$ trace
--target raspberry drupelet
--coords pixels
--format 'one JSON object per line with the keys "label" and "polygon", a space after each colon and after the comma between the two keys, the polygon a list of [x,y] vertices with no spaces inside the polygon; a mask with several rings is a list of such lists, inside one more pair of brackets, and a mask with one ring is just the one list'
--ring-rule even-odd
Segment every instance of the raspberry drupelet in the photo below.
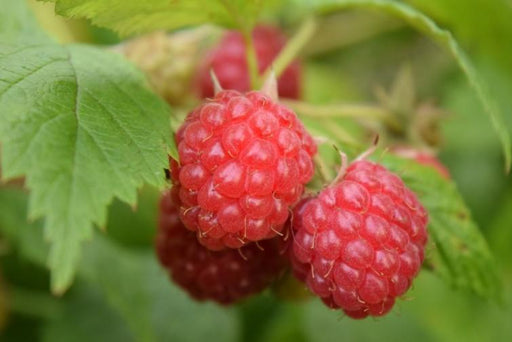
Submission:
{"label": "raspberry drupelet", "polygon": [[210,249],[238,248],[252,241],[264,240],[281,234],[285,222],[289,216],[289,207],[298,201],[304,190],[304,185],[312,178],[314,171],[312,158],[317,149],[316,144],[293,112],[284,106],[277,103],[262,92],[255,91],[244,94],[232,90],[218,91],[214,98],[207,100],[188,115],[185,121],[176,134],[179,157],[179,164],[173,161],[171,167],[175,183],[179,184],[181,205],[180,216],[186,227],[197,234],[199,242]]}
{"label": "raspberry drupelet", "polygon": [[238,250],[228,249],[221,251],[211,251],[199,244],[194,233],[185,228],[179,218],[179,186],[162,194],[160,202],[160,210],[158,231],[156,241],[156,250],[159,261],[167,270],[175,283],[185,290],[196,300],[212,300],[224,305],[231,304],[261,291],[271,284],[281,273],[288,262],[284,254],[286,246],[283,238],[279,237],[269,240],[263,241],[257,245],[254,243],[243,247]]}
{"label": "raspberry drupelet", "polygon": [[303,200],[295,209],[293,218],[294,240],[291,256],[294,273],[300,280],[304,281],[312,292],[322,298],[325,304],[332,308],[340,308],[350,317],[360,319],[369,316],[382,316],[391,310],[397,297],[402,296],[410,287],[419,270],[424,258],[424,250],[427,239],[426,227],[428,219],[427,212],[418,200],[415,194],[407,188],[399,177],[380,165],[366,160],[360,160],[351,164],[344,175],[332,185],[320,192],[318,196]]}

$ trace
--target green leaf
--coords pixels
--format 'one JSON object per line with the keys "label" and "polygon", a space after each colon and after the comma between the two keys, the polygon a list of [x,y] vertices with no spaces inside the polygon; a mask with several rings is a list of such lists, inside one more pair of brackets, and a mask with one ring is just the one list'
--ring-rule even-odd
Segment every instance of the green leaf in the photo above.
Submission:
{"label": "green leaf", "polygon": [[67,17],[81,17],[90,19],[94,24],[112,29],[123,35],[161,30],[172,30],[184,27],[209,23],[227,27],[248,28],[252,27],[262,7],[264,2],[260,0],[211,0],[207,1],[199,0],[176,1],[162,0],[148,0],[144,1],[134,0],[41,0],[56,2],[56,12]]}
{"label": "green leaf", "polygon": [[42,225],[40,221],[35,222],[31,224],[27,221],[27,195],[19,189],[6,187],[0,187],[0,234],[5,238],[15,247],[24,258],[38,265],[44,265],[46,259],[48,254],[48,249],[43,240],[43,232]]}
{"label": "green leaf", "polygon": [[[507,178],[502,169],[502,157],[499,142],[491,126],[486,117],[481,115],[482,109],[477,99],[464,79],[457,77],[454,81],[447,83],[443,93],[443,107],[453,114],[453,118],[443,121],[441,126],[443,139],[441,158],[449,169],[453,177],[457,182],[458,188],[471,211],[474,219],[482,224],[482,228],[486,234],[489,230],[489,219],[495,215],[497,207],[501,204],[503,195],[507,192],[506,184]],[[512,113],[512,102],[510,96],[512,89],[506,82],[506,74],[502,72],[501,79],[495,79],[493,83],[493,95],[499,102],[506,115],[510,120]],[[464,122],[464,129],[461,129],[461,122]],[[485,70],[480,64],[479,70]],[[488,72],[485,77],[489,79]]]}
{"label": "green leaf", "polygon": [[135,341],[127,326],[118,313],[109,306],[105,301],[100,290],[92,285],[80,281],[77,287],[74,287],[69,297],[60,302],[61,308],[56,316],[47,320],[42,330],[42,341],[54,342],[57,341],[65,341],[86,342],[90,341],[101,342],[128,341]]}
{"label": "green leaf", "polygon": [[459,40],[474,48],[479,52],[492,56],[494,61],[497,61],[510,72],[512,72],[510,61],[512,57],[512,44],[510,44],[510,38],[512,35],[512,23],[510,19],[512,15],[512,7],[507,0],[495,0],[491,1],[471,0],[459,1],[461,0],[404,0],[423,12],[431,16],[451,29]]}
{"label": "green leaf", "polygon": [[[212,303],[200,303],[193,300],[182,290],[174,286],[168,275],[158,263],[152,247],[139,249],[121,247],[104,235],[98,234],[84,251],[84,255],[80,263],[75,284],[52,308],[31,308],[30,315],[50,316],[43,331],[44,341],[86,341],[200,341],[223,342],[236,341],[240,331],[236,310],[224,308]],[[28,195],[19,189],[0,187],[0,233],[5,237],[9,244],[18,250],[24,261],[28,259],[39,264],[44,263],[45,257],[30,257],[44,255],[46,248],[37,223],[29,223],[23,220]],[[127,229],[132,230],[154,224],[153,218],[149,218],[146,213],[137,211],[130,222],[110,222],[109,229],[114,225],[132,225]],[[34,299],[34,294],[17,291],[15,299],[22,304]],[[146,201],[153,203],[152,199],[141,197],[140,201]],[[30,254],[25,254],[25,247],[31,247]]]}
{"label": "green leaf", "polygon": [[495,260],[483,236],[471,216],[453,181],[446,180],[432,167],[422,165],[414,161],[401,158],[387,154],[376,158],[391,171],[401,176],[408,187],[415,192],[429,213],[429,223],[428,228],[430,240],[436,245],[434,249],[426,251],[427,265],[454,287],[459,289],[470,290],[483,297],[499,300],[502,298],[502,288]]}
{"label": "green leaf", "polygon": [[160,193],[157,189],[144,187],[139,193],[136,211],[121,201],[115,200],[110,207],[109,210],[107,225],[107,231],[110,238],[128,247],[140,248],[143,247],[153,246],[156,230],[158,218],[157,217],[157,211]]}
{"label": "green leaf", "polygon": [[512,160],[512,148],[509,134],[503,121],[501,110],[496,104],[487,87],[488,87],[467,56],[450,33],[436,25],[431,19],[413,8],[405,4],[389,0],[322,0],[315,4],[315,8],[322,13],[328,13],[339,10],[349,8],[362,8],[382,11],[405,20],[409,24],[436,42],[450,53],[466,76],[471,86],[482,104],[492,123],[501,141],[505,160],[505,165],[507,172],[510,171]]}
{"label": "green leaf", "polygon": [[[512,307],[508,305],[500,306],[477,297],[454,291],[446,287],[442,280],[431,273],[422,272],[414,284],[414,298],[406,313],[402,313],[402,317],[409,316],[417,317],[423,327],[432,337],[428,341],[443,341],[448,342],[459,341],[470,342],[493,341],[508,341],[512,335]],[[505,289],[505,303],[510,304],[512,299],[512,283],[508,282]],[[476,330],[467,327],[478,327]]]}
{"label": "green leaf", "polygon": [[304,305],[303,321],[302,325],[307,337],[305,340],[311,342],[336,341],[358,341],[363,342],[398,341],[414,341],[421,342],[434,341],[429,330],[425,328],[420,320],[409,313],[409,308],[415,304],[415,300],[407,301],[397,301],[392,312],[383,317],[376,319],[353,320],[347,317],[340,310],[331,310],[327,308],[318,300],[314,300]]}
{"label": "green leaf", "polygon": [[136,341],[235,341],[238,333],[238,326],[234,310],[224,308],[212,303],[199,303],[193,300],[182,290],[173,286],[168,276],[158,264],[154,253],[136,252],[119,247],[101,236],[97,236],[93,244],[86,250],[83,262],[80,269],[80,276],[100,290],[109,306],[115,310],[126,322]]}
{"label": "green leaf", "polygon": [[510,182],[506,190],[505,195],[500,198],[500,203],[493,218],[490,223],[490,240],[494,253],[499,256],[500,261],[510,274],[512,272],[512,266],[509,261],[512,260],[512,251],[510,247],[510,241],[512,241],[512,229],[510,229],[510,224],[512,221],[512,197],[512,185]]}
{"label": "green leaf", "polygon": [[27,5],[27,1],[13,0],[0,0],[0,8],[2,9],[0,12],[0,42],[8,43],[31,42],[50,42],[50,38],[41,30],[33,14]]}
{"label": "green leaf", "polygon": [[64,46],[48,45],[30,45],[26,46],[1,46],[0,52],[0,135],[3,149],[2,154],[3,175],[6,179],[26,175],[26,184],[31,191],[29,214],[32,219],[45,216],[45,236],[52,244],[49,257],[49,264],[52,271],[52,289],[58,293],[64,291],[71,283],[80,254],[81,241],[92,238],[92,225],[105,226],[106,207],[115,196],[132,205],[136,203],[136,191],[144,182],[160,187],[164,184],[163,170],[167,165],[167,150],[170,145],[170,132],[168,110],[164,102],[145,87],[143,76],[119,56],[99,49],[77,45]]}

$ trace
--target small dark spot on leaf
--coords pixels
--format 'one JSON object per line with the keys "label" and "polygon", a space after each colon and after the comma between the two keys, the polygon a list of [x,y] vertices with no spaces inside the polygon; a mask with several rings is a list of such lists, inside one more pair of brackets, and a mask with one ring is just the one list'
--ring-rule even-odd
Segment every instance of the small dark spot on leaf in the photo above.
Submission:
{"label": "small dark spot on leaf", "polygon": [[463,211],[459,211],[458,213],[457,211],[457,216],[460,220],[464,220],[468,219],[468,215],[467,213]]}

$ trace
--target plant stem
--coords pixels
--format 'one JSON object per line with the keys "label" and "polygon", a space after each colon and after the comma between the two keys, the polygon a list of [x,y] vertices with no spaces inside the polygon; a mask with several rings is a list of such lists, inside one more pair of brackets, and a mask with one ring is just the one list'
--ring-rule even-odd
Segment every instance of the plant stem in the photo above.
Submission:
{"label": "plant stem", "polygon": [[294,100],[282,100],[283,104],[291,108],[299,114],[304,116],[318,118],[347,118],[364,119],[383,122],[390,127],[395,129],[400,130],[402,126],[392,112],[379,106],[363,104],[342,104],[320,105],[316,105]]}
{"label": "plant stem", "polygon": [[336,143],[340,143],[343,145],[347,146],[347,145],[357,149],[362,149],[364,146],[360,141],[345,129],[338,124],[340,123],[329,121],[322,125],[324,130],[336,138],[332,140]]}
{"label": "plant stem", "polygon": [[316,22],[313,17],[308,17],[302,24],[296,34],[292,37],[274,60],[272,64],[266,69],[262,79],[267,79],[271,71],[273,70],[277,78],[295,58],[302,49],[308,42],[313,35],[316,29]]}
{"label": "plant stem", "polygon": [[256,90],[260,85],[260,81],[258,65],[257,60],[256,49],[255,51],[254,41],[251,28],[243,28],[243,34],[246,46],[247,63],[249,71],[251,85],[251,89]]}

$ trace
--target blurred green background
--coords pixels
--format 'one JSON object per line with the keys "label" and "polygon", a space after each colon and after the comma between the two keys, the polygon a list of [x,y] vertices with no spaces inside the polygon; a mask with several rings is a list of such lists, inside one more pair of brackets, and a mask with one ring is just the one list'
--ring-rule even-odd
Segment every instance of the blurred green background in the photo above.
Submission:
{"label": "blurred green background", "polygon": [[[379,86],[388,89],[404,65],[411,67],[418,102],[430,101],[447,113],[441,125],[443,139],[440,148],[440,159],[446,164],[498,260],[505,289],[504,303],[494,303],[450,288],[440,279],[426,271],[422,271],[413,288],[387,317],[354,321],[326,308],[316,299],[295,303],[284,301],[268,292],[230,308],[194,302],[171,284],[165,273],[158,265],[152,249],[156,221],[158,193],[152,189],[142,189],[136,211],[119,202],[111,204],[106,232],[97,231],[94,241],[87,244],[76,282],[63,297],[53,297],[48,289],[49,277],[45,264],[47,246],[43,243],[41,222],[28,223],[26,219],[27,195],[17,184],[0,185],[0,341],[262,341],[385,341],[389,340],[440,341],[512,341],[512,178],[505,174],[500,145],[487,117],[452,58],[426,38],[397,19],[369,11],[346,11],[319,18],[319,28],[325,37],[330,31],[338,34],[329,41],[315,40],[305,50],[305,98],[312,103],[355,102],[376,103],[375,88]],[[512,2],[504,0],[407,0],[414,6],[451,31],[478,67],[504,112],[508,127],[512,131]],[[55,17],[51,5],[28,1],[42,26],[63,42],[116,43],[120,40],[114,33],[91,26],[83,21],[73,21]],[[301,15],[300,8],[286,7],[269,16],[286,27]]]}

